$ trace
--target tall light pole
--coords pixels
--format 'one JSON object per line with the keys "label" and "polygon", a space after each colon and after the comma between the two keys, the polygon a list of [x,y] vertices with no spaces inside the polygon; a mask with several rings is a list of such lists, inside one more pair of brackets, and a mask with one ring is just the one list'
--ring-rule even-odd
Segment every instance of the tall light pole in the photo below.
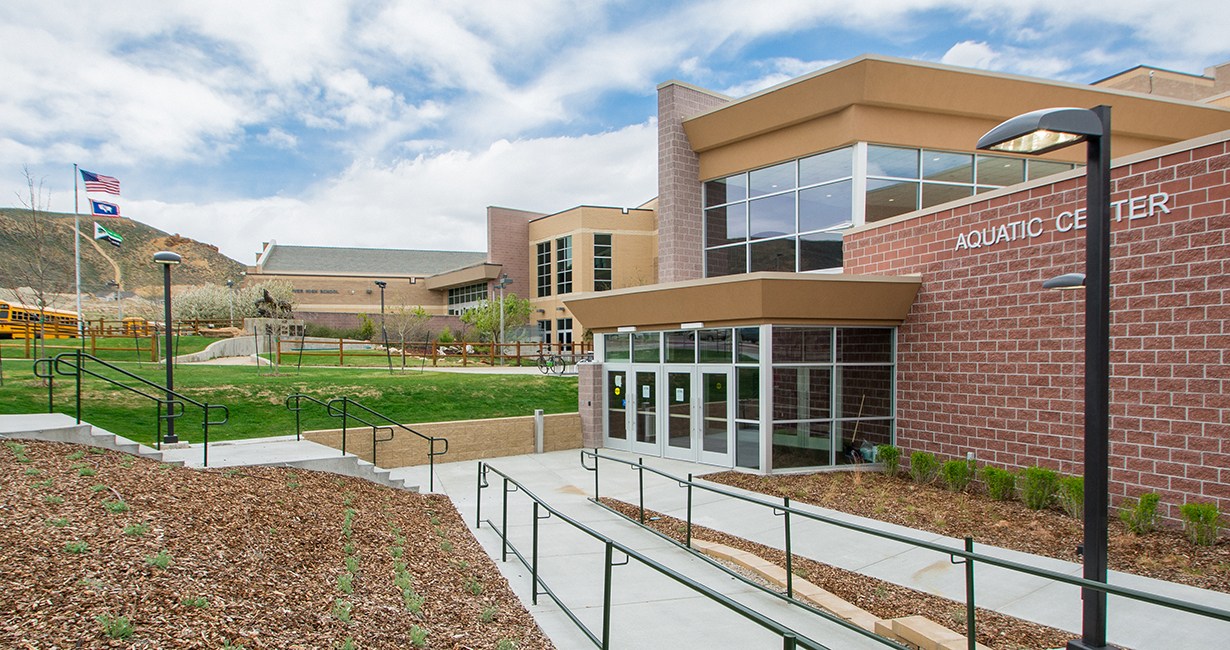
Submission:
{"label": "tall light pole", "polygon": [[[1084,470],[1084,520],[1083,577],[1090,581],[1107,583],[1109,353],[1110,287],[1110,164],[1111,110],[1109,106],[1099,106],[1092,109],[1070,108],[1043,109],[1015,117],[994,128],[979,140],[978,149],[1030,154],[1040,154],[1083,142],[1087,142],[1086,189],[1086,272],[1065,274],[1044,283],[1044,288],[1066,288],[1085,287]],[[1090,650],[1106,648],[1106,593],[1095,589],[1082,588],[1082,638],[1068,642],[1067,650]]]}
{"label": "tall light pole", "polygon": [[226,285],[228,289],[230,302],[229,307],[229,314],[228,327],[233,327],[234,323],[234,292],[233,288],[235,283],[233,279],[226,279]]}
{"label": "tall light pole", "polygon": [[504,290],[507,286],[512,284],[513,280],[508,277],[506,273],[502,273],[499,277],[498,281],[495,286],[499,289],[500,293],[499,302],[499,311],[500,321],[499,340],[501,359],[501,363],[503,363],[504,351],[503,345],[505,336],[505,313]]}
{"label": "tall light pole", "polygon": [[[172,414],[170,403],[173,398],[174,379],[173,374],[173,353],[171,337],[172,325],[171,290],[171,267],[180,264],[182,260],[181,256],[173,252],[167,251],[156,252],[153,258],[154,262],[163,266],[164,272],[164,324],[165,352],[167,404],[168,415]],[[174,431],[174,418],[168,417],[166,432],[161,442],[169,444],[177,443],[178,439]]]}
{"label": "tall light pole", "polygon": [[391,354],[389,348],[387,334],[387,330],[385,326],[385,290],[387,283],[386,281],[378,280],[374,282],[380,288],[380,302],[381,318],[382,336],[383,344],[386,350],[386,357],[390,374],[392,374]]}

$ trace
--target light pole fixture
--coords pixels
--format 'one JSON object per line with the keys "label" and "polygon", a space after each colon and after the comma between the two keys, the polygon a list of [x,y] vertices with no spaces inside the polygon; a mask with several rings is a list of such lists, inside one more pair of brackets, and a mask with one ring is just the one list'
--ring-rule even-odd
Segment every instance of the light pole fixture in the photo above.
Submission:
{"label": "light pole fixture", "polygon": [[374,284],[380,288],[380,304],[381,316],[382,338],[383,344],[386,350],[386,357],[389,371],[392,375],[391,354],[388,343],[387,330],[385,324],[385,289],[387,285],[387,281],[375,280]]}
{"label": "light pole fixture", "polygon": [[499,304],[500,325],[499,334],[499,340],[501,356],[501,361],[503,361],[503,355],[504,351],[503,346],[505,335],[505,310],[504,289],[515,282],[505,273],[501,273],[495,286],[500,291]]}
{"label": "light pole fixture", "polygon": [[229,315],[228,326],[234,327],[234,287],[235,283],[233,279],[226,279],[226,285],[228,289],[230,302],[229,307]]}
{"label": "light pole fixture", "polygon": [[[978,141],[977,149],[1026,154],[1041,154],[1082,142],[1087,143],[1086,188],[1086,272],[1065,274],[1044,283],[1045,288],[1085,288],[1084,469],[1084,516],[1083,577],[1090,581],[1107,583],[1109,349],[1110,289],[1110,164],[1111,108],[1103,105],[1092,109],[1054,108],[1031,112],[1010,119],[991,130]],[[1096,589],[1082,588],[1082,638],[1068,642],[1067,650],[1090,650],[1106,648],[1107,594]]]}
{"label": "light pole fixture", "polygon": [[[179,254],[169,251],[161,251],[154,254],[153,261],[163,266],[164,272],[164,325],[166,380],[167,402],[168,416],[171,415],[174,384],[173,367],[173,351],[171,338],[172,326],[171,283],[171,267],[181,263],[182,259]],[[166,432],[161,443],[173,444],[179,441],[174,430],[174,417],[168,417]]]}
{"label": "light pole fixture", "polygon": [[121,286],[118,282],[112,281],[107,281],[107,286],[114,289],[115,299],[117,306],[117,318],[121,323],[121,329],[122,327],[123,316],[122,307]]}

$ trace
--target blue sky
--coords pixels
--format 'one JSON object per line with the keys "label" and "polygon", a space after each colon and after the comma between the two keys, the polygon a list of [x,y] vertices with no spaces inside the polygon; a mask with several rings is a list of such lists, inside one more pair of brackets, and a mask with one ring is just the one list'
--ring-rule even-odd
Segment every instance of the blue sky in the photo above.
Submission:
{"label": "blue sky", "polygon": [[857,55],[872,53],[1086,83],[1142,63],[1195,74],[1230,59],[1230,2],[1209,0],[1166,3],[1131,0],[865,0],[652,2],[643,0],[501,0],[393,2],[378,0],[124,1],[102,5],[77,1],[9,0],[0,5],[0,78],[6,80],[0,118],[0,206],[29,201],[22,170],[26,166],[50,193],[37,200],[58,211],[73,211],[72,164],[120,178],[125,193],[118,201],[126,216],[210,243],[247,264],[267,239],[286,244],[485,250],[485,207],[492,204],[550,213],[580,204],[639,205],[656,194],[656,85],[673,78],[738,97]]}

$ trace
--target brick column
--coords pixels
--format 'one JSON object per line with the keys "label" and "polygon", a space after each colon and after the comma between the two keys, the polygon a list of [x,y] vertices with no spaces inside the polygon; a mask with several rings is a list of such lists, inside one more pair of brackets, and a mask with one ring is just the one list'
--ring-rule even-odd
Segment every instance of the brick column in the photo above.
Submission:
{"label": "brick column", "polygon": [[602,386],[603,364],[596,362],[578,364],[578,409],[580,414],[582,431],[582,446],[589,448],[602,447],[602,432],[603,403]]}
{"label": "brick column", "polygon": [[658,87],[658,169],[659,179],[658,234],[659,258],[658,283],[703,278],[703,226],[699,159],[688,141],[682,125],[684,119],[729,102],[728,98],[671,80]]}

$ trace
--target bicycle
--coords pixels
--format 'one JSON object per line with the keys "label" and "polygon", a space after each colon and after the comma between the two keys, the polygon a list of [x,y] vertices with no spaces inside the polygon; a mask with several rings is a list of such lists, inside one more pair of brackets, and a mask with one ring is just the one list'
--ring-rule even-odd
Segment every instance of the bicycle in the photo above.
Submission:
{"label": "bicycle", "polygon": [[566,363],[563,357],[559,355],[551,355],[540,355],[538,361],[538,367],[541,373],[545,375],[554,372],[559,375],[563,375],[566,368]]}

